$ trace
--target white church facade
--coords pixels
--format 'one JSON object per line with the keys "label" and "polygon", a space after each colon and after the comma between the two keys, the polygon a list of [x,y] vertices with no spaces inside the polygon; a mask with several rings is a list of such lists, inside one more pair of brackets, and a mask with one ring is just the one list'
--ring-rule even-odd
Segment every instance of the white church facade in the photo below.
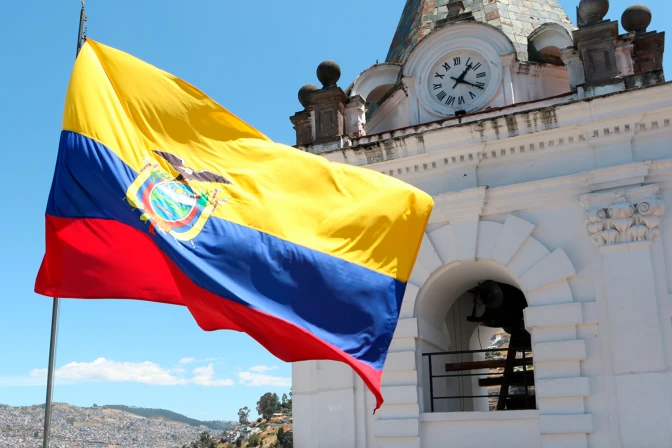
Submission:
{"label": "white church facade", "polygon": [[555,0],[408,0],[386,62],[367,68],[344,90],[337,86],[340,71],[334,62],[322,63],[317,73],[324,87],[306,86],[299,93],[304,109],[291,117],[297,133],[297,147],[336,162],[366,167],[415,185],[435,197],[435,206],[401,308],[401,315],[383,372],[384,405],[374,416],[375,399],[348,366],[326,360],[293,364],[294,445],[298,448],[426,448],[451,447],[582,448],[672,448],[672,219],[667,211],[672,209],[672,85],[665,83],[662,68],[664,34],[646,30],[652,14],[640,4],[625,11],[620,23],[627,32],[619,35],[618,22],[606,20],[608,0],[581,0],[575,27]]}

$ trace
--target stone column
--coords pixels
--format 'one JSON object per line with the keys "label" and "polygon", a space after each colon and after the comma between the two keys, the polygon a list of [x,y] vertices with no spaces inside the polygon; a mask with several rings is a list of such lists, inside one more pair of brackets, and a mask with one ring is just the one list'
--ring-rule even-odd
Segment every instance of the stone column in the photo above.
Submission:
{"label": "stone column", "polygon": [[[662,63],[665,40],[665,33],[659,33],[655,31],[647,31],[648,26],[651,24],[652,14],[647,6],[639,4],[630,7],[625,10],[622,16],[621,21],[623,28],[633,36],[632,41],[634,47],[633,64],[633,71],[635,75],[640,75],[645,73],[662,71]],[[659,76],[664,80],[662,73]],[[654,75],[652,82],[656,80]]]}
{"label": "stone column", "polygon": [[611,83],[617,76],[617,67],[614,42],[618,37],[618,22],[614,21],[604,21],[596,24],[584,27],[574,31],[573,34],[575,44],[584,66],[585,79],[587,85],[601,85]]}
{"label": "stone column", "polygon": [[312,144],[314,139],[313,132],[313,126],[312,113],[309,109],[299,112],[290,117],[290,119],[294,126],[296,133],[296,146],[306,146]]}
{"label": "stone column", "polygon": [[296,421],[294,425],[294,445],[298,448],[339,448],[343,447],[366,448],[361,442],[362,436],[358,432],[358,426],[362,423],[355,420],[355,415],[362,415],[361,420],[365,419],[364,415],[371,414],[372,406],[363,414],[356,399],[357,386],[358,378],[349,366],[343,363],[332,361],[317,360],[293,363],[292,370],[293,398],[296,408],[293,412]]}
{"label": "stone column", "polygon": [[661,298],[667,291],[657,291],[652,247],[660,235],[660,222],[665,210],[656,185],[584,195],[581,202],[587,211],[584,216],[590,238],[600,248],[602,265],[600,271],[602,281],[605,314],[602,320],[606,337],[603,341],[604,347],[610,351],[612,366],[604,366],[607,372],[612,369],[618,425],[624,448],[653,447],[668,447],[672,438],[669,380],[666,376],[666,359],[661,321]]}
{"label": "stone column", "polygon": [[416,88],[416,80],[414,76],[406,76],[402,78],[402,82],[406,91],[408,96],[409,112],[410,125],[412,126],[416,125],[420,123],[419,110],[418,100]]}
{"label": "stone column", "polygon": [[512,54],[502,55],[500,59],[501,59],[503,68],[503,76],[502,83],[505,100],[506,105],[511,105],[516,103],[515,99],[511,71],[514,63],[516,59],[516,53],[510,53]]}
{"label": "stone column", "polygon": [[664,47],[664,33],[650,32],[637,36],[634,41],[634,74],[641,74],[654,71],[662,70],[662,66]]}
{"label": "stone column", "polygon": [[633,57],[634,47],[632,43],[632,40],[628,34],[620,37],[615,48],[615,56],[617,68],[617,76],[622,77],[634,74],[633,65]]}
{"label": "stone column", "polygon": [[345,107],[345,133],[352,138],[358,138],[366,135],[365,125],[366,123],[366,114],[365,101],[361,96],[357,95],[349,101]]}
{"label": "stone column", "polygon": [[315,127],[313,110],[311,106],[310,97],[312,93],[318,90],[318,87],[312,84],[306,84],[298,91],[298,97],[299,101],[304,108],[303,110],[290,117],[290,121],[293,123],[296,134],[296,146],[304,146],[311,145],[315,139]]}
{"label": "stone column", "polygon": [[344,119],[347,97],[341,88],[337,87],[328,87],[315,92],[311,96],[311,101],[315,116],[315,144],[319,144],[333,142],[339,140],[345,133],[345,123]]}
{"label": "stone column", "polygon": [[572,47],[568,47],[560,50],[562,59],[568,70],[570,89],[580,94],[578,99],[583,99],[583,90],[582,86],[586,83],[583,63],[579,55],[578,50]]}

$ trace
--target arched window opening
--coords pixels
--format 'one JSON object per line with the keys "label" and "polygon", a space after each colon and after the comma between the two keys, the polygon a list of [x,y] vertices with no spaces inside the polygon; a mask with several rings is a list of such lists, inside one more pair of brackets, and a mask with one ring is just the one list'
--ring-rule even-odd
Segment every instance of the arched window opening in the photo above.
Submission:
{"label": "arched window opening", "polygon": [[529,59],[530,61],[551,64],[563,67],[564,63],[561,57],[560,49],[556,46],[550,45],[543,48],[538,49],[532,44],[530,44],[528,49]]}
{"label": "arched window opening", "polygon": [[365,99],[367,110],[366,115],[367,121],[384,101],[392,90],[394,86],[393,84],[385,84],[377,87],[372,90]]}
{"label": "arched window opening", "polygon": [[530,61],[535,62],[547,63],[561,66],[565,65],[561,57],[561,49],[573,46],[573,40],[566,28],[556,23],[545,23],[534,30],[528,37],[528,53]]}
{"label": "arched window opening", "polygon": [[528,306],[524,294],[516,287],[505,283],[487,280],[479,283],[459,296],[450,307],[445,317],[441,336],[449,340],[443,345],[447,350],[441,351],[425,346],[423,350],[425,412],[494,411],[536,409],[533,361],[530,334],[524,329],[523,310]]}

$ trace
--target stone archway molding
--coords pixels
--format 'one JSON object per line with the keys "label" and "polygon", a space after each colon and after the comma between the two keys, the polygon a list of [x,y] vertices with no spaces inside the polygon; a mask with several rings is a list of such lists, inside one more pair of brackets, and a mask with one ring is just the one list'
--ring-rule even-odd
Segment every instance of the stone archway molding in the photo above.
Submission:
{"label": "stone archway molding", "polygon": [[572,263],[562,248],[551,250],[532,236],[536,225],[510,214],[503,224],[472,217],[458,220],[429,232],[425,236],[403,300],[400,319],[383,376],[384,395],[391,406],[386,410],[384,405],[375,423],[375,437],[383,444],[399,437],[409,440],[418,440],[412,446],[422,446],[420,421],[422,412],[421,355],[418,351],[420,339],[437,346],[439,328],[426,322],[419,311],[434,281],[447,271],[465,262],[482,262],[507,271],[507,276],[513,279],[526,296],[529,306],[525,311],[525,324],[532,337],[539,422],[543,446],[587,447],[587,435],[593,431],[592,415],[585,413],[584,398],[590,395],[588,378],[581,377],[580,362],[586,359],[585,341],[577,338],[577,325],[584,323],[581,303],[575,302],[568,281],[576,272]]}
{"label": "stone archway molding", "polygon": [[519,286],[526,296],[530,307],[574,302],[567,280],[577,272],[566,254],[560,247],[552,252],[531,235],[536,226],[520,218],[509,215],[503,224],[494,222],[469,219],[457,221],[432,231],[425,237],[413,272],[409,282],[414,285],[404,298],[404,305],[408,307],[412,306],[414,311],[413,315],[417,316],[417,305],[416,300],[420,294],[420,288],[426,285],[431,276],[441,268],[457,261],[491,261],[507,268],[518,281]]}

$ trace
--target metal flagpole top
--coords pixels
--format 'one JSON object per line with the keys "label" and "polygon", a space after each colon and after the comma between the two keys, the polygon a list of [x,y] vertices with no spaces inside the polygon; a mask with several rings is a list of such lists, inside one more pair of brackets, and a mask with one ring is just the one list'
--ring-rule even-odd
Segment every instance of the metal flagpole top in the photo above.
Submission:
{"label": "metal flagpole top", "polygon": [[77,46],[77,56],[86,38],[87,30],[86,26],[87,22],[87,18],[85,8],[86,5],[85,0],[81,0],[81,6],[79,26]]}

